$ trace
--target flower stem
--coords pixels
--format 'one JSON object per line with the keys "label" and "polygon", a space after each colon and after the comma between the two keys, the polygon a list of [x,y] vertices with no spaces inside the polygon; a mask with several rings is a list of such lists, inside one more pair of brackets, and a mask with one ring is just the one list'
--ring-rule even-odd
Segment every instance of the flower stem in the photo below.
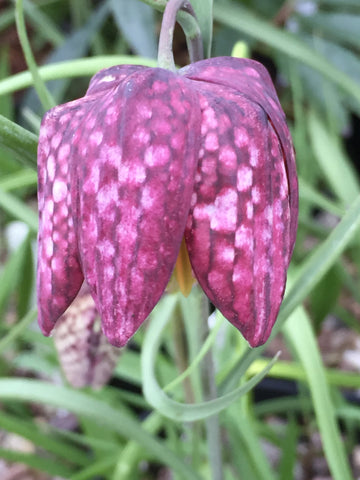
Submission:
{"label": "flower stem", "polygon": [[[190,14],[195,19],[197,18],[189,0],[169,0],[166,6],[164,13],[160,35],[158,53],[158,63],[159,67],[171,70],[175,72],[176,70],[172,48],[173,37],[177,14],[180,9]],[[191,63],[203,59],[203,50],[202,39],[200,29],[196,21],[195,20],[192,30],[190,31],[182,24],[181,24],[185,34]]]}

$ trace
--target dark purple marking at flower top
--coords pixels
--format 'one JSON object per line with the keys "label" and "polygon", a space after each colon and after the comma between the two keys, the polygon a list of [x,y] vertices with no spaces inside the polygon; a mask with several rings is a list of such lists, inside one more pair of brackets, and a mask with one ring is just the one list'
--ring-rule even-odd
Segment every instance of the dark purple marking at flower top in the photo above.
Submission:
{"label": "dark purple marking at flower top", "polygon": [[149,314],[163,293],[172,272],[184,234],[195,276],[211,301],[241,331],[252,346],[262,345],[269,336],[282,300],[288,266],[296,237],[298,192],[293,147],[283,112],[268,74],[263,66],[251,60],[224,57],[197,62],[175,73],[166,70],[135,66],[117,66],[100,72],[93,77],[85,97],[53,109],[47,113],[42,122],[39,146],[39,204],[40,216],[38,278],[39,321],[44,334],[49,334],[58,318],[72,302],[85,278],[101,316],[103,329],[112,344],[123,346]]}

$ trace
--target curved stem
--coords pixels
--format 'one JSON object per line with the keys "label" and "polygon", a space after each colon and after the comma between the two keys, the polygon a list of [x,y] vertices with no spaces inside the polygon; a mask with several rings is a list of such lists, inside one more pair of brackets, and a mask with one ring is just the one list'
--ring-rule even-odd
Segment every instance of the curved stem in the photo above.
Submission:
{"label": "curved stem", "polygon": [[[166,6],[164,13],[160,35],[158,53],[158,63],[159,67],[168,69],[175,72],[176,70],[172,48],[173,37],[177,14],[180,9],[189,14],[196,20],[195,13],[190,2],[187,0],[169,0]],[[181,24],[185,34],[191,62],[197,61],[203,59],[203,49],[200,29],[196,21],[195,23],[197,27],[190,32]]]}
{"label": "curved stem", "polygon": [[[217,413],[215,415],[208,417],[205,421],[209,458],[213,480],[223,480],[222,444],[220,430],[219,417]],[[205,355],[205,361],[202,367],[202,379],[203,393],[206,400],[211,400],[217,398],[217,390],[215,382],[215,373],[213,353],[211,347]],[[209,302],[204,293],[201,298],[202,308],[202,317],[200,325],[202,330],[201,334],[203,342],[209,334],[208,320],[209,314]]]}

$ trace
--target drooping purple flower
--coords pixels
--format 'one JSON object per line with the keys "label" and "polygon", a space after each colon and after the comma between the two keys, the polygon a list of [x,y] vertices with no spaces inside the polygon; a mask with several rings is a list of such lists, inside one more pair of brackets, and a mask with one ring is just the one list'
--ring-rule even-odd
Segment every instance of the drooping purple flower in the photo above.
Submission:
{"label": "drooping purple flower", "polygon": [[297,224],[298,196],[294,152],[285,118],[269,75],[262,65],[252,60],[221,57],[197,62],[174,73],[163,69],[138,66],[117,66],[101,71],[93,77],[85,97],[50,110],[43,119],[38,150],[40,227],[39,233],[38,283],[39,321],[43,332],[48,335],[59,317],[72,302],[85,278],[102,319],[102,327],[110,342],[118,346],[124,345],[147,317],[162,295],[172,272],[184,236],[195,276],[212,303],[239,329],[252,346],[262,345],[269,337],[283,297],[287,270],[295,240]]}

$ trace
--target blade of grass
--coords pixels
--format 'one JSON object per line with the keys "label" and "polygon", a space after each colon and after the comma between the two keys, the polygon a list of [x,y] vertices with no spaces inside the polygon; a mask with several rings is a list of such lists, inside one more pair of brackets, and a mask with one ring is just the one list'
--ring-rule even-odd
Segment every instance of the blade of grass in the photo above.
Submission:
{"label": "blade of grass", "polygon": [[44,109],[48,110],[53,107],[55,103],[38,72],[37,66],[32,52],[26,30],[23,8],[23,0],[15,0],[15,11],[16,23],[18,35],[25,58],[33,79],[34,84]]}
{"label": "blade of grass", "polygon": [[38,140],[36,136],[27,130],[16,124],[0,114],[0,145],[1,145],[14,154],[14,158],[22,164],[29,167],[34,167],[36,165],[37,145]]}
{"label": "blade of grass", "polygon": [[40,471],[45,472],[53,476],[59,476],[63,478],[69,478],[73,471],[53,459],[49,458],[43,458],[36,454],[28,453],[24,453],[16,451],[0,448],[0,457],[10,462],[21,463]]}
{"label": "blade of grass", "polygon": [[24,169],[17,172],[13,174],[8,175],[0,179],[0,189],[4,192],[8,192],[13,190],[20,189],[26,187],[36,187],[37,183],[37,173],[33,170],[28,169]]}
{"label": "blade of grass", "polygon": [[301,62],[321,73],[346,92],[360,105],[360,88],[359,84],[335,67],[322,56],[309,47],[293,34],[275,27],[271,25],[268,21],[263,20],[251,13],[245,7],[232,3],[223,2],[214,4],[214,19],[234,29],[270,46],[276,50],[285,54],[292,58]]}
{"label": "blade of grass", "polygon": [[206,418],[218,413],[222,410],[229,406],[236,400],[250,391],[256,384],[263,379],[277,359],[277,356],[267,364],[266,368],[260,373],[229,393],[215,399],[193,404],[186,404],[178,402],[167,396],[157,382],[155,374],[155,360],[157,356],[161,341],[161,335],[166,325],[171,319],[178,300],[177,295],[173,294],[165,298],[156,306],[144,340],[141,359],[142,367],[143,388],[144,396],[148,402],[165,416],[173,420],[184,422],[190,422]]}
{"label": "blade of grass", "polygon": [[[62,78],[75,78],[83,76],[92,76],[101,69],[121,64],[142,65],[150,67],[156,67],[156,61],[142,57],[122,55],[105,55],[89,58],[84,58],[73,60],[60,62],[39,67],[38,70],[40,77],[45,81],[54,80]],[[11,76],[5,79],[0,81],[0,95],[11,93],[35,85],[31,74],[28,70]]]}
{"label": "blade of grass", "polygon": [[139,423],[103,401],[98,400],[87,394],[56,385],[34,380],[24,379],[6,379],[2,378],[0,381],[0,399],[4,401],[7,400],[25,401],[51,405],[60,408],[64,408],[78,415],[86,417],[102,426],[111,430],[122,436],[136,441],[154,457],[179,473],[189,480],[199,480],[202,478],[195,472],[180,458],[175,453],[168,449],[164,443],[151,436],[141,427]]}
{"label": "blade of grass", "polygon": [[356,171],[345,154],[341,146],[340,140],[332,135],[314,111],[311,110],[308,115],[307,122],[310,139],[316,158],[324,176],[332,190],[343,204],[347,206],[351,204],[360,192],[359,182]]}
{"label": "blade of grass", "polygon": [[25,239],[18,249],[14,252],[11,255],[2,269],[0,273],[0,313],[3,313],[5,306],[6,306],[10,296],[17,284],[27,247],[26,242],[27,244],[28,239]]}
{"label": "blade of grass", "polygon": [[46,431],[42,431],[35,423],[4,412],[0,412],[0,427],[8,432],[12,432],[22,437],[27,439],[35,445],[44,449],[49,452],[59,456],[65,460],[71,462],[75,465],[84,466],[88,465],[89,459],[88,454],[71,444],[66,442],[58,437],[54,437]]}
{"label": "blade of grass", "polygon": [[[339,429],[337,425],[335,412],[326,378],[325,372],[310,321],[304,309],[300,307],[291,314],[283,328],[283,333],[295,352],[305,369],[320,433],[322,438],[323,446],[328,464],[334,480],[352,480],[352,476]],[[293,280],[294,276],[290,278]],[[293,281],[290,282],[294,285]]]}
{"label": "blade of grass", "polygon": [[38,225],[38,221],[37,214],[29,207],[15,196],[9,193],[4,192],[0,188],[0,207],[15,219],[22,221],[27,225],[33,233],[37,233]]}

